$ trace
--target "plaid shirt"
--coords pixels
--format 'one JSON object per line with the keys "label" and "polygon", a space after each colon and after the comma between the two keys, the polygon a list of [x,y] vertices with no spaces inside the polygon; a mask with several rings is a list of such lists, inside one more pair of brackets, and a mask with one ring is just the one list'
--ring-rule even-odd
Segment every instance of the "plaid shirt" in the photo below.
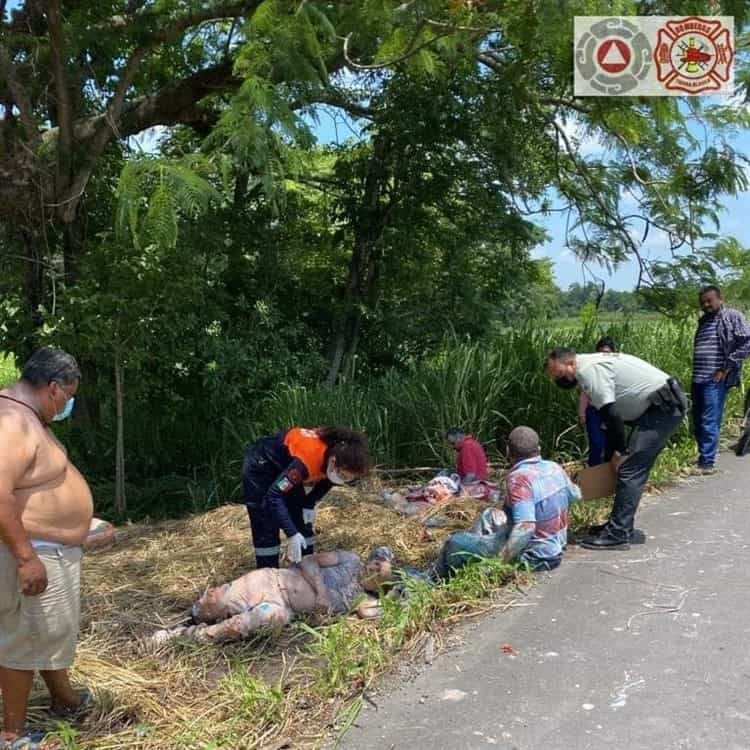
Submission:
{"label": "plaid shirt", "polygon": [[507,478],[507,502],[506,511],[513,524],[531,522],[535,524],[534,534],[521,555],[521,559],[529,557],[535,560],[548,560],[560,557],[567,543],[568,510],[569,504],[582,498],[579,488],[573,484],[561,465],[538,457],[519,462],[513,467]]}
{"label": "plaid shirt", "polygon": [[[741,381],[743,361],[750,355],[750,326],[745,318],[739,311],[729,308],[722,308],[715,316],[705,314],[700,318],[695,339],[696,344],[695,351],[693,383],[707,382],[706,373],[706,365],[712,367],[714,362],[720,363],[716,369],[724,369],[728,371],[725,382],[728,387],[738,386]],[[707,342],[702,334],[709,327],[716,323],[715,350],[712,352],[708,351]]]}

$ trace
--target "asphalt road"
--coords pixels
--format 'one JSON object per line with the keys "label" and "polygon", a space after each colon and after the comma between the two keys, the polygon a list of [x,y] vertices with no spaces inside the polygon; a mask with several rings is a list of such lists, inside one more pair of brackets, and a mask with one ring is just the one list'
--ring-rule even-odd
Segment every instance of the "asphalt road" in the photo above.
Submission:
{"label": "asphalt road", "polygon": [[463,633],[463,646],[440,656],[407,685],[376,695],[377,710],[368,704],[339,747],[351,750],[477,750],[492,747],[519,750],[593,750],[631,747],[646,750],[749,750],[750,739],[750,456],[741,460],[730,454],[722,458],[718,475],[687,481],[660,495],[643,499],[636,524],[647,532],[647,544],[624,551],[589,551],[571,546],[560,569],[544,576],[519,606],[483,620]]}

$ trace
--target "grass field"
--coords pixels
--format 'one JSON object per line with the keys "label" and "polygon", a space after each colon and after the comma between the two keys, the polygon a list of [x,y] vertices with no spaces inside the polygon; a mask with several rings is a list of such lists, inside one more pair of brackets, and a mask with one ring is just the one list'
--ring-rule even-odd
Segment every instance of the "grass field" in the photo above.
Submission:
{"label": "grass field", "polygon": [[[185,519],[124,527],[117,547],[87,555],[84,561],[84,620],[74,679],[94,689],[98,708],[82,727],[48,724],[65,749],[118,750],[265,750],[289,746],[300,749],[321,748],[323,739],[339,736],[355,721],[374,681],[398,662],[429,659],[449,642],[453,625],[485,613],[520,606],[534,578],[494,559],[466,567],[451,582],[432,588],[420,583],[409,584],[407,598],[385,599],[381,621],[314,619],[243,643],[209,646],[179,640],[155,650],[143,642],[156,629],[178,623],[206,585],[228,581],[252,567],[245,508],[232,505]],[[380,499],[384,484],[374,477],[363,488],[336,490],[322,503],[317,522],[318,549],[351,549],[365,556],[374,546],[389,544],[402,563],[423,568],[435,558],[449,532],[467,527],[484,504],[458,499],[441,511],[449,520],[447,527],[427,530],[418,519],[405,519],[383,505]],[[607,518],[610,500],[578,504],[571,510],[574,531]],[[684,461],[674,446],[662,457],[659,476],[674,476]],[[33,698],[32,719],[40,725],[47,721],[44,692],[38,686]]]}
{"label": "grass field", "polygon": [[[249,750],[284,747],[319,748],[321,736],[340,733],[354,720],[374,679],[396,660],[441,650],[453,624],[487,611],[512,605],[524,596],[516,587],[532,584],[527,575],[495,560],[469,567],[448,584],[433,588],[421,583],[409,583],[407,598],[383,599],[383,617],[378,621],[362,621],[352,617],[335,620],[312,620],[238,644],[211,646],[177,641],[155,650],[144,645],[144,638],[158,628],[181,621],[190,605],[208,584],[230,580],[253,566],[245,511],[242,507],[228,506],[178,521],[125,528],[116,548],[88,554],[84,561],[84,619],[74,678],[94,690],[98,708],[82,727],[48,724],[67,750],[78,748],[152,750]],[[381,484],[373,481],[361,490],[336,490],[320,511],[317,526],[318,549],[352,549],[364,555],[379,544],[389,544],[402,562],[421,567],[434,559],[449,531],[467,527],[483,504],[469,500],[456,501],[442,510],[450,525],[427,533],[421,522],[401,517],[380,502]],[[45,694],[39,685],[32,699],[34,724],[46,724]]]}
{"label": "grass field", "polygon": [[16,379],[18,375],[14,360],[9,354],[5,356],[0,356],[0,387],[4,387],[11,383]]}

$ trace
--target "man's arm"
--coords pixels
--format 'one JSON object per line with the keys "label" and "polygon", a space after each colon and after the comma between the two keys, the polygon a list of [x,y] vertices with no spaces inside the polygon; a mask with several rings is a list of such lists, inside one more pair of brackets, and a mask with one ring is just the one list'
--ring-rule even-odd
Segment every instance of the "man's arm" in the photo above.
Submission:
{"label": "man's arm", "polygon": [[580,487],[574,483],[561,466],[561,471],[565,478],[568,497],[568,503],[571,504],[579,501],[582,499],[582,495]]}
{"label": "man's arm", "polygon": [[14,413],[8,413],[0,417],[0,489],[0,540],[6,544],[17,561],[21,590],[25,595],[34,596],[43,592],[47,586],[46,570],[32,546],[22,523],[21,512],[15,494],[15,490],[34,461],[36,447],[31,438],[26,421]]}
{"label": "man's arm", "polygon": [[627,444],[626,427],[624,422],[617,412],[614,402],[607,404],[600,408],[600,412],[607,430],[608,440],[610,440],[612,448],[619,454],[624,454],[627,450]]}
{"label": "man's arm", "polygon": [[301,461],[295,458],[285,469],[267,491],[263,501],[264,510],[274,514],[280,527],[289,539],[299,532],[290,517],[285,500],[286,496],[300,488],[308,474],[307,469]]}
{"label": "man's arm", "polygon": [[338,553],[334,552],[325,552],[304,557],[298,565],[300,571],[302,576],[312,589],[316,598],[315,605],[315,609],[321,611],[328,611],[331,607],[331,603],[327,595],[327,590],[322,578],[321,567],[331,567],[338,564]]}
{"label": "man's arm", "polygon": [[309,493],[306,494],[303,506],[304,508],[311,509],[329,492],[333,485],[327,478],[317,482]]}
{"label": "man's arm", "polygon": [[533,489],[528,478],[522,474],[512,474],[508,477],[508,501],[512,523],[511,532],[503,548],[501,557],[504,562],[509,562],[519,557],[532,538],[536,527],[535,509]]}
{"label": "man's arm", "polygon": [[579,420],[581,424],[585,424],[586,416],[586,412],[589,404],[589,400],[586,394],[581,390],[578,403],[578,414]]}
{"label": "man's arm", "polygon": [[738,369],[741,364],[750,354],[750,325],[742,314],[737,311],[732,311],[731,322],[732,332],[734,340],[734,346],[733,351],[729,353],[726,368],[729,370]]}

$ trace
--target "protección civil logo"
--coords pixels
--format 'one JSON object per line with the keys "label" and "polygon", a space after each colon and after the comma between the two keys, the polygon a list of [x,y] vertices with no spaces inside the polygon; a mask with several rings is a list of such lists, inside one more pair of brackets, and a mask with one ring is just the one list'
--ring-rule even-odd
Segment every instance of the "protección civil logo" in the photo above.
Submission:
{"label": "protecci\u00f3n civil logo", "polygon": [[734,21],[733,17],[667,17],[659,16],[599,17],[577,16],[575,20],[574,53],[574,95],[579,96],[677,96],[733,93]]}

